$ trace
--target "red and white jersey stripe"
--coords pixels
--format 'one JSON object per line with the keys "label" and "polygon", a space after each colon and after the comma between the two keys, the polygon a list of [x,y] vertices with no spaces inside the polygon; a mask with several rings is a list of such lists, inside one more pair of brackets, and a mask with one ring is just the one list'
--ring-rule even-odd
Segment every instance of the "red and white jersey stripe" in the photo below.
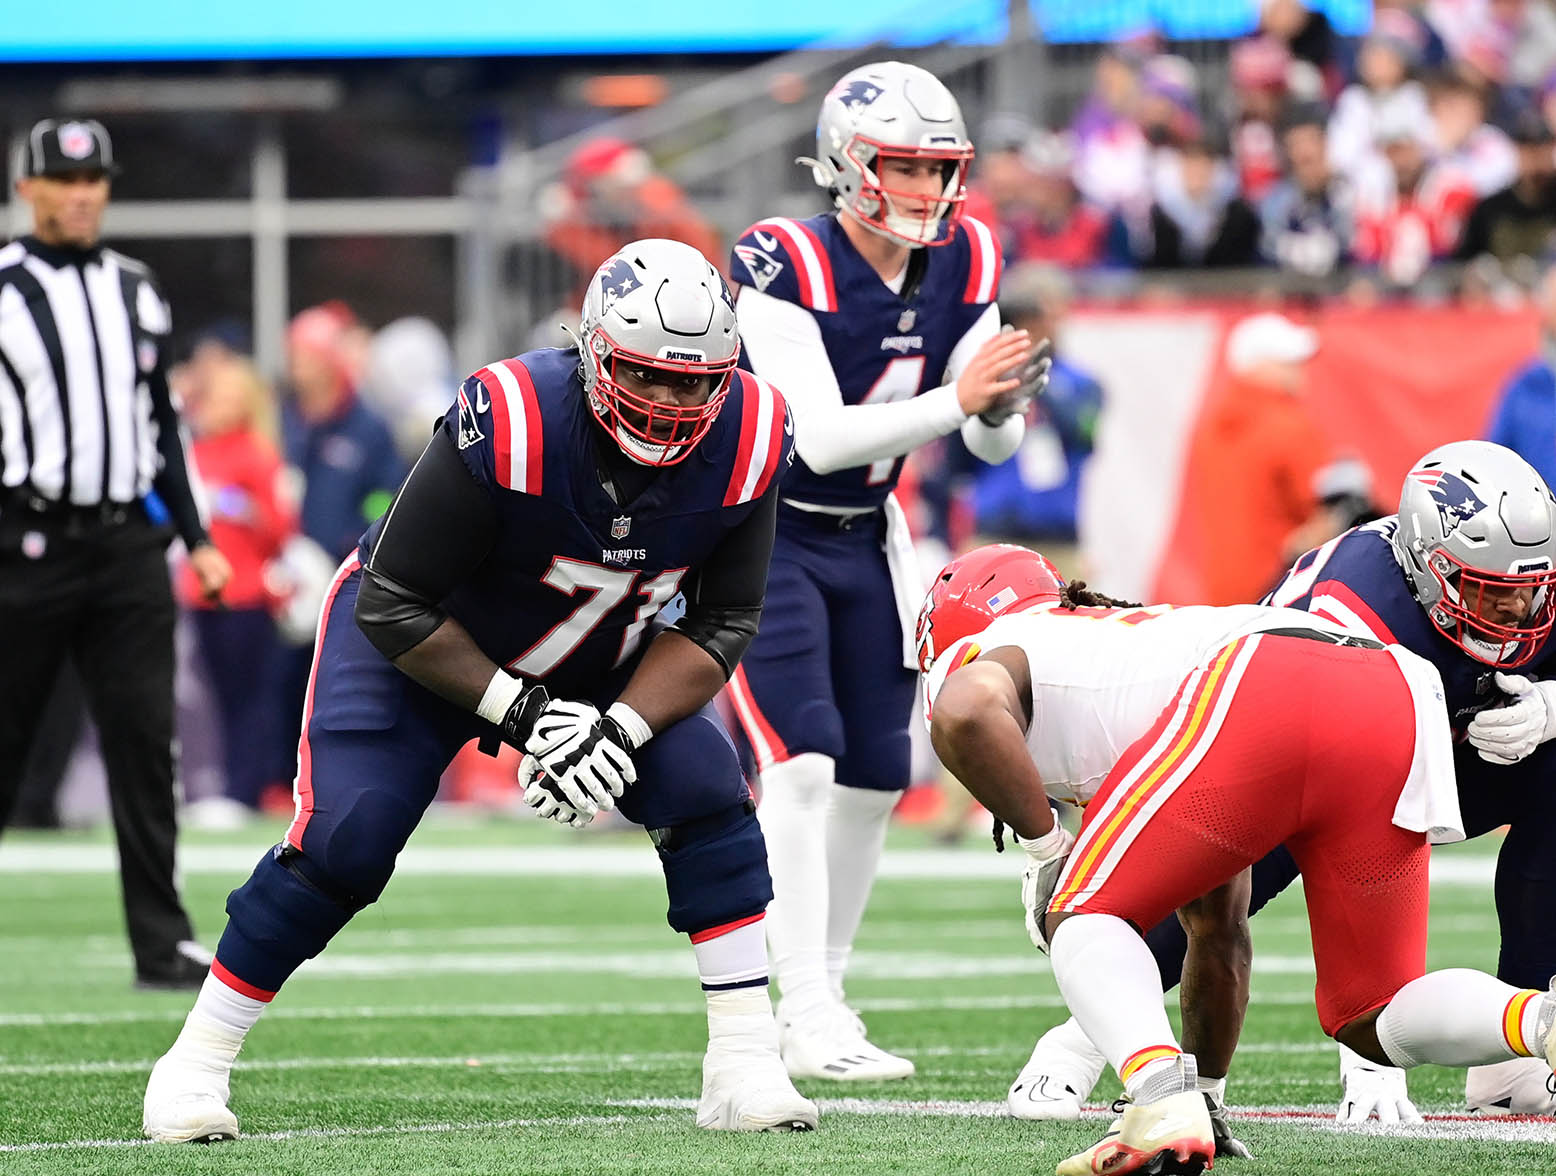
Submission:
{"label": "red and white jersey stripe", "polygon": [[829,257],[820,240],[809,227],[789,218],[771,218],[753,226],[754,231],[770,233],[782,243],[795,268],[803,304],[814,312],[835,312],[838,308],[838,301]]}
{"label": "red and white jersey stripe", "polygon": [[500,484],[506,488],[538,495],[542,487],[542,425],[538,399],[531,375],[519,359],[505,359],[480,370],[476,375],[490,396],[494,436],[495,473]]}
{"label": "red and white jersey stripe", "polygon": [[993,302],[999,291],[1003,262],[1001,251],[996,238],[988,226],[976,218],[964,217],[959,222],[961,229],[968,234],[970,250],[969,274],[963,300],[968,303],[981,304]]}
{"label": "red and white jersey stripe", "polygon": [[742,415],[739,445],[723,504],[727,507],[750,501],[761,496],[780,472],[784,461],[784,434],[791,430],[784,398],[771,384],[743,370],[737,370],[735,377],[742,386]]}

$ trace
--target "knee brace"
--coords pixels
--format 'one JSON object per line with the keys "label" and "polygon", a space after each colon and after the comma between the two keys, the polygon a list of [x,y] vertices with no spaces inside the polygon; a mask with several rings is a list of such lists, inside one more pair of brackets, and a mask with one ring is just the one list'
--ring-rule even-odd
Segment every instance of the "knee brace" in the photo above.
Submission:
{"label": "knee brace", "polygon": [[248,881],[229,895],[226,908],[229,918],[216,953],[223,966],[240,979],[264,991],[275,992],[302,962],[317,955],[363,904],[321,885],[319,870],[293,847],[283,842],[262,859]]}
{"label": "knee brace", "polygon": [[712,815],[667,828],[648,830],[662,861],[669,901],[667,921],[674,930],[689,934],[762,913],[773,897],[764,841],[755,814],[755,807],[749,800]]}

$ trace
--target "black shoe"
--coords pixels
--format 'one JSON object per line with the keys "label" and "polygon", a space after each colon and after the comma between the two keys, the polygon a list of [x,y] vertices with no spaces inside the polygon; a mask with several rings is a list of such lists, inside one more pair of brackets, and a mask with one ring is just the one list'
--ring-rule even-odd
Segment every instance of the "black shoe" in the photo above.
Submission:
{"label": "black shoe", "polygon": [[175,953],[165,965],[153,971],[138,971],[133,987],[142,990],[192,990],[201,988],[209,972],[209,966],[181,953]]}

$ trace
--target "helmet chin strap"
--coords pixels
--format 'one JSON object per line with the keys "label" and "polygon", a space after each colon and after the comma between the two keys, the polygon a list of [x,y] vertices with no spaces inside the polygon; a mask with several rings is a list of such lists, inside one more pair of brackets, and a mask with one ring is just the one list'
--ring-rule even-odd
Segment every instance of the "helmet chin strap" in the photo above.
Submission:
{"label": "helmet chin strap", "polygon": [[610,431],[625,455],[636,464],[650,467],[660,465],[667,450],[672,454],[679,450],[680,446],[662,445],[650,445],[632,434],[619,424],[613,424]]}

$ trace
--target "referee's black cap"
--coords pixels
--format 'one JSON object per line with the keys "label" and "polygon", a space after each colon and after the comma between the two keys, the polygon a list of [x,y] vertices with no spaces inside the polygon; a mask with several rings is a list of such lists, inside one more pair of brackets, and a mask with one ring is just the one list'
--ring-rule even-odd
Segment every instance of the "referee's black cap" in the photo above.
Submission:
{"label": "referee's black cap", "polygon": [[23,175],[32,177],[96,171],[109,176],[117,175],[120,169],[115,161],[111,139],[101,123],[90,119],[51,119],[39,120],[30,130],[24,148]]}

